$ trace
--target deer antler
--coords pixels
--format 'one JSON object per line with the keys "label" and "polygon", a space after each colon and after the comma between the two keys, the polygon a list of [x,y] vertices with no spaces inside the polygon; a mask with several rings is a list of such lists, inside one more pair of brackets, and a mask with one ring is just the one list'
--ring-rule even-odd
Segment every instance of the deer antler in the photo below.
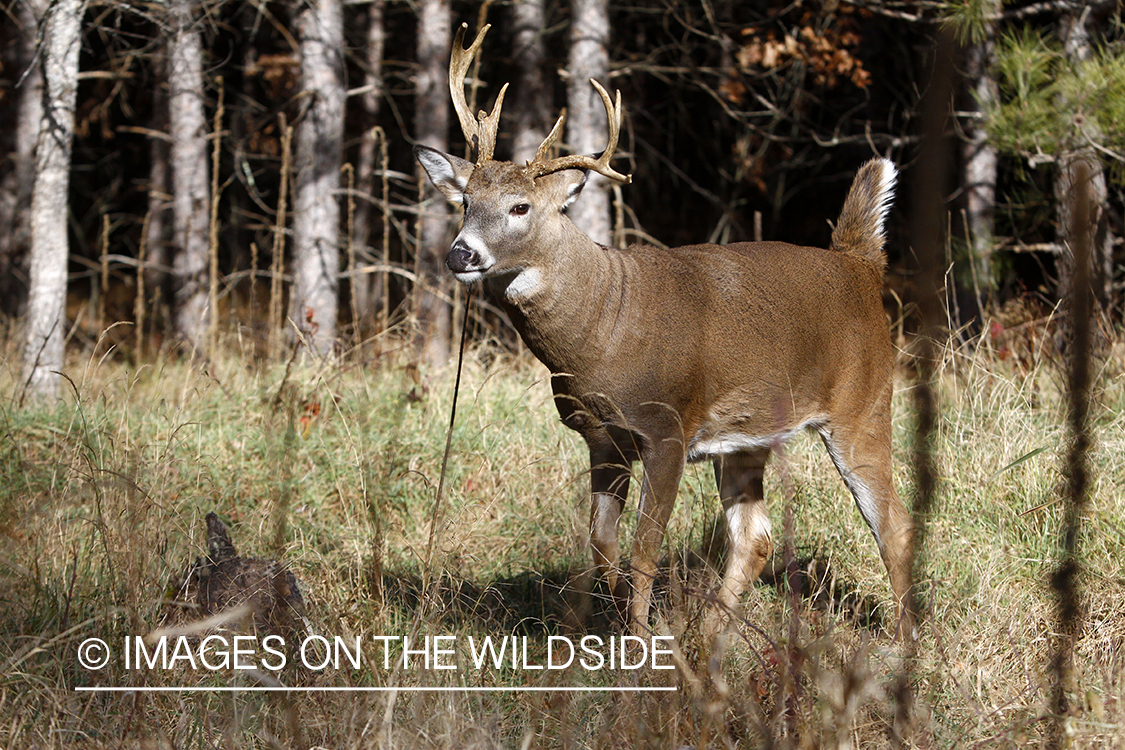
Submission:
{"label": "deer antler", "polygon": [[456,113],[466,140],[470,144],[475,144],[477,149],[477,164],[491,160],[495,149],[499,118],[504,97],[508,84],[503,84],[490,115],[481,110],[474,118],[470,111],[464,92],[465,77],[474,57],[482,44],[484,38],[490,27],[488,23],[481,28],[472,44],[466,49],[463,45],[467,24],[462,23],[456,34],[450,60],[449,77],[450,91]]}
{"label": "deer antler", "polygon": [[[464,48],[464,37],[468,27],[463,22],[456,33],[450,60],[449,85],[455,111],[467,142],[477,147],[477,165],[492,159],[496,144],[499,118],[508,83],[501,88],[491,113],[487,114],[482,110],[474,117],[469,108],[464,91],[465,78],[473,59],[481,46],[490,24],[483,25],[469,48]],[[571,155],[548,160],[547,153],[561,135],[566,116],[564,108],[550,133],[537,150],[534,159],[525,166],[525,173],[534,178],[566,169],[579,168],[590,169],[610,179],[627,184],[631,182],[631,175],[622,175],[608,166],[617,146],[622,118],[620,90],[616,91],[616,101],[612,103],[606,90],[595,80],[590,80],[601,97],[607,113],[609,134],[606,148],[598,158],[584,155]]]}
{"label": "deer antler", "polygon": [[622,175],[608,166],[617,146],[622,118],[620,90],[616,91],[616,100],[612,103],[606,91],[595,79],[589,80],[601,97],[607,113],[609,133],[606,148],[598,158],[585,155],[571,155],[548,160],[545,155],[561,135],[567,112],[563,109],[552,130],[537,150],[535,157],[525,168],[525,172],[532,177],[537,177],[566,169],[577,168],[590,169],[610,179],[626,184],[631,183],[631,175]]}

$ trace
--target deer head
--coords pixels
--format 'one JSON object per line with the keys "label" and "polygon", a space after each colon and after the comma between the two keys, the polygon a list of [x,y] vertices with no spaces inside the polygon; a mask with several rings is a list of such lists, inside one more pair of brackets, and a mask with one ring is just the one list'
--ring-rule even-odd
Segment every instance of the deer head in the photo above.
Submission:
{"label": "deer head", "polygon": [[590,80],[606,107],[609,131],[607,145],[601,156],[573,155],[548,158],[562,132],[566,116],[565,108],[530,162],[522,166],[510,162],[493,160],[502,105],[508,83],[502,87],[490,115],[481,110],[474,118],[464,95],[465,76],[490,27],[486,24],[468,48],[463,47],[467,25],[463,23],[457,32],[450,61],[449,84],[455,110],[466,140],[476,151],[476,163],[419,144],[414,152],[436,187],[451,201],[465,208],[464,223],[447,256],[446,263],[457,279],[468,284],[481,279],[515,275],[537,263],[536,248],[549,248],[555,240],[576,230],[564,212],[579,195],[590,169],[616,182],[629,183],[632,178],[609,167],[618,142],[622,116],[620,90],[614,102],[598,81]]}

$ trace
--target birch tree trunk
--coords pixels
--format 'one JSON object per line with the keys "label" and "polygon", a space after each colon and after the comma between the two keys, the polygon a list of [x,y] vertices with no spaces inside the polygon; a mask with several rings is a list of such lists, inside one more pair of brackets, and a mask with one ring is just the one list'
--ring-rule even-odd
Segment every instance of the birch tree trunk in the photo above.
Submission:
{"label": "birch tree trunk", "polygon": [[168,57],[169,119],[172,139],[170,149],[172,173],[173,230],[171,248],[175,281],[173,316],[176,332],[197,352],[205,348],[210,315],[215,313],[208,309],[209,227],[210,200],[209,189],[209,154],[203,92],[203,61],[199,31],[196,25],[192,0],[171,0],[169,7],[171,26]]}
{"label": "birch tree trunk", "polygon": [[[1105,171],[1099,154],[1088,141],[1097,141],[1101,136],[1093,119],[1085,116],[1073,102],[1059,102],[1065,112],[1074,112],[1075,126],[1059,154],[1054,187],[1060,252],[1058,268],[1060,297],[1066,301],[1073,298],[1074,261],[1073,240],[1079,236],[1074,211],[1076,190],[1086,190],[1091,224],[1087,229],[1091,243],[1089,276],[1096,305],[1101,309],[1108,302],[1111,290],[1113,238],[1109,229],[1106,209],[1108,194]],[[1093,55],[1088,22],[1090,7],[1075,7],[1066,12],[1060,19],[1058,32],[1069,63],[1076,67]],[[1085,162],[1087,178],[1082,185],[1077,180],[1079,162]]]}
{"label": "birch tree trunk", "polygon": [[23,356],[28,393],[37,399],[54,400],[59,396],[60,374],[64,365],[65,304],[69,247],[67,229],[69,177],[75,122],[75,111],[82,22],[86,7],[85,0],[55,0],[47,12],[40,55],[45,88],[42,115],[36,152],[34,185],[32,190],[30,229],[30,282],[27,321],[27,336]]}
{"label": "birch tree trunk", "polygon": [[[369,4],[367,38],[367,64],[364,77],[361,105],[363,114],[362,131],[357,170],[356,188],[359,193],[369,196],[375,193],[376,144],[372,129],[376,124],[383,92],[382,65],[385,45],[384,0],[374,0]],[[357,313],[361,319],[369,320],[373,317],[375,308],[385,292],[381,285],[382,274],[366,274],[351,277],[349,282]],[[375,212],[371,203],[360,198],[356,204],[352,243],[363,258],[373,259],[370,247]],[[358,319],[353,325],[360,325]]]}
{"label": "birch tree trunk", "polygon": [[[605,148],[608,131],[605,111],[601,99],[589,82],[591,78],[597,79],[609,92],[613,90],[608,84],[609,61],[608,57],[609,23],[607,0],[571,0],[572,21],[569,60],[567,139],[573,154],[598,154]],[[581,194],[567,212],[577,227],[596,242],[607,245],[611,243],[612,222],[608,180],[592,171]]]}
{"label": "birch tree trunk", "polygon": [[43,111],[43,81],[41,69],[35,60],[38,23],[47,5],[46,0],[26,0],[16,4],[16,18],[19,28],[16,34],[16,73],[23,76],[16,94],[16,121],[13,150],[9,157],[13,162],[0,187],[0,312],[18,318],[27,299],[28,252],[30,240],[30,219],[26,208],[31,202],[35,171],[35,147],[38,140]]}
{"label": "birch tree trunk", "polygon": [[[976,279],[985,295],[991,294],[995,287],[992,252],[995,221],[995,202],[998,156],[998,151],[989,139],[985,125],[985,114],[998,104],[999,94],[997,83],[991,69],[994,59],[996,23],[990,20],[985,22],[982,39],[968,46],[965,62],[965,84],[970,96],[965,108],[973,114],[964,123],[965,140],[962,145],[967,228]],[[997,15],[1001,8],[1000,0],[988,0],[986,11],[989,16]]]}
{"label": "birch tree trunk", "polygon": [[[451,308],[442,297],[448,297],[451,284],[444,265],[450,242],[450,210],[444,197],[418,174],[424,186],[416,259],[415,315],[418,328],[415,340],[416,352],[423,360],[436,367],[445,364],[450,354]],[[451,18],[449,0],[421,0],[418,23],[415,132],[419,143],[448,153],[449,94],[447,69],[451,46]]]}
{"label": "birch tree trunk", "polygon": [[294,211],[293,221],[294,285],[291,315],[294,322],[305,334],[313,350],[321,355],[329,355],[335,343],[338,303],[339,270],[339,194],[343,147],[343,130],[345,99],[343,18],[341,0],[307,0],[301,7],[297,20],[300,43],[300,88],[309,98],[309,104],[296,128]]}
{"label": "birch tree trunk", "polygon": [[546,137],[550,124],[550,93],[544,81],[544,63],[546,56],[544,40],[545,15],[544,0],[517,0],[512,5],[513,35],[513,64],[516,74],[512,92],[513,129],[514,137],[512,161],[517,164],[523,164],[532,159],[538,147]]}

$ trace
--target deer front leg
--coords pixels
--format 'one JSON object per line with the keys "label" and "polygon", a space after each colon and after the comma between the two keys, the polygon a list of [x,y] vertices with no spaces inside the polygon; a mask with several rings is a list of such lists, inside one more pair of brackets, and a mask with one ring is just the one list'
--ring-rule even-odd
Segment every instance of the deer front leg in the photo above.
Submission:
{"label": "deer front leg", "polygon": [[604,578],[611,593],[616,597],[619,578],[620,545],[618,537],[618,524],[626,501],[631,470],[631,462],[627,463],[618,451],[591,451],[591,488],[590,537],[595,574]]}
{"label": "deer front leg", "polygon": [[674,504],[685,461],[683,442],[678,440],[665,440],[658,444],[649,446],[643,451],[644,477],[631,559],[632,600],[631,605],[631,630],[633,635],[642,636],[652,633],[648,622],[653,585],[657,572],[657,562],[664,538],[665,529]]}
{"label": "deer front leg", "polygon": [[620,571],[620,544],[618,540],[618,526],[627,496],[633,457],[616,445],[605,433],[596,441],[591,441],[590,454],[591,500],[589,522],[590,542],[594,566],[582,574],[578,588],[579,602],[571,607],[567,625],[576,630],[583,628],[592,610],[592,593],[598,577],[603,577],[620,613],[624,613],[626,596]]}

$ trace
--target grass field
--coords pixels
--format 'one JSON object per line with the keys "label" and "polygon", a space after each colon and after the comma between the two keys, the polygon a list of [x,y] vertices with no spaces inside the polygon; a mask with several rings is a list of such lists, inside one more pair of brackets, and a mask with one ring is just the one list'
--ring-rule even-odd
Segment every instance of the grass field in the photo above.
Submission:
{"label": "grass field", "polygon": [[[770,463],[768,486],[779,570],[747,596],[745,620],[718,670],[690,666],[699,652],[699,618],[710,579],[701,560],[719,505],[709,465],[689,467],[669,530],[656,630],[676,637],[675,669],[534,669],[473,663],[468,638],[526,636],[529,666],[545,664],[549,635],[560,636],[568,579],[586,565],[586,452],[579,438],[558,424],[542,367],[482,345],[468,354],[442,508],[434,509],[452,393],[453,370],[420,374],[401,353],[319,367],[260,362],[235,339],[220,362],[163,358],[140,367],[89,352],[68,362],[67,398],[51,411],[20,405],[18,352],[8,344],[0,373],[0,704],[0,747],[185,747],[892,747],[899,677],[907,673],[915,702],[912,742],[939,747],[1037,747],[1052,732],[1050,658],[1057,621],[1049,581],[1058,560],[1067,439],[1064,376],[1058,363],[1036,362],[1027,370],[972,345],[946,349],[939,384],[939,498],[926,538],[925,617],[913,660],[885,632],[892,595],[873,540],[818,440],[801,437]],[[363,641],[362,668],[194,669],[183,660],[164,668],[125,669],[121,643],[191,616],[168,617],[172,583],[206,548],[203,517],[218,512],[242,555],[286,560],[302,586],[311,634]],[[1125,747],[1125,386],[1119,365],[1097,369],[1092,490],[1081,533],[1083,625],[1076,644],[1063,733],[1073,748]],[[281,683],[305,687],[620,687],[618,692],[87,692],[79,687],[251,687]],[[452,670],[384,663],[379,636],[450,636]],[[908,503],[913,499],[911,385],[903,373],[895,397],[897,485]],[[99,671],[79,665],[79,645],[94,636],[108,642],[113,658]],[[607,638],[615,629],[603,606],[590,630]]]}

